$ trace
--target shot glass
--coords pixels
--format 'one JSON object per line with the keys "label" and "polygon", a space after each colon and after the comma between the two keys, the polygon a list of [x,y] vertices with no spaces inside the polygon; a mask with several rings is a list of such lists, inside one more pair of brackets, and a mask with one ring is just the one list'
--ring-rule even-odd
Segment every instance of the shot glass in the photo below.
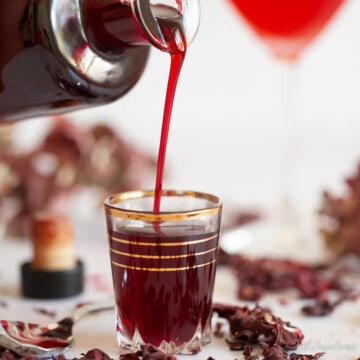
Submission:
{"label": "shot glass", "polygon": [[116,308],[116,322],[117,344],[122,348],[137,350],[143,344],[151,344],[170,354],[193,354],[199,352],[203,346],[211,341],[212,299],[216,269],[222,205],[219,198],[210,194],[188,191],[162,190],[160,212],[153,212],[154,191],[130,191],[111,196],[105,200],[105,207]]}

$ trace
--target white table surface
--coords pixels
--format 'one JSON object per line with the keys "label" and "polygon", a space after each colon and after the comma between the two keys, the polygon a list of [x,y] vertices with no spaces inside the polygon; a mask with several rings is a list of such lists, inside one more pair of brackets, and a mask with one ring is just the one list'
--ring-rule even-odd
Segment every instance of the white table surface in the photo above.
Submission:
{"label": "white table surface", "polygon": [[[21,263],[30,259],[32,250],[28,240],[18,240],[7,238],[0,240],[0,319],[23,320],[46,323],[55,320],[47,315],[41,314],[35,310],[40,308],[55,312],[59,319],[70,311],[72,307],[80,302],[99,299],[103,299],[112,295],[112,286],[105,231],[101,226],[93,226],[89,228],[80,226],[76,233],[76,252],[85,264],[86,278],[84,294],[63,300],[53,300],[49,301],[25,299],[20,295],[20,267]],[[352,302],[346,302],[337,308],[333,314],[322,318],[311,318],[305,317],[300,313],[301,301],[296,299],[295,295],[290,293],[288,305],[281,305],[280,299],[285,294],[266,296],[260,301],[260,305],[270,307],[274,314],[302,329],[305,336],[303,343],[296,352],[301,353],[307,353],[326,352],[322,360],[357,360],[360,356],[360,301]],[[74,328],[75,343],[73,349],[64,354],[68,357],[77,356],[93,348],[100,348],[116,360],[121,352],[116,348],[115,337],[114,311],[109,311],[83,318]],[[245,305],[236,299],[236,283],[229,271],[223,268],[218,268],[214,297],[214,301],[225,303]],[[224,339],[214,338],[212,343],[208,345],[198,354],[190,357],[195,360],[205,360],[210,356],[217,360],[227,360],[242,359],[241,352],[229,350]],[[360,276],[356,275],[353,280],[360,290]],[[178,359],[189,359],[189,356],[178,356]]]}

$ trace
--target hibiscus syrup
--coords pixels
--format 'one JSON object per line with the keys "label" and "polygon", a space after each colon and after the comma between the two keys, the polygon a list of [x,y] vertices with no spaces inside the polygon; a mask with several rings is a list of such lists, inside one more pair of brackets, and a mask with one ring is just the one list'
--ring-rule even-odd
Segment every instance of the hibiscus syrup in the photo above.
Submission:
{"label": "hibiscus syrup", "polygon": [[[213,286],[215,276],[218,238],[218,232],[210,233],[204,233],[203,229],[191,229],[168,228],[166,234],[151,227],[145,231],[136,227],[131,229],[109,232],[109,244],[111,249],[112,267],[118,316],[122,327],[118,331],[128,340],[140,335],[143,342],[159,346],[163,340],[169,342],[174,341],[176,346],[180,346],[188,342],[195,336],[202,337],[203,343],[208,343],[210,334],[204,332],[209,331],[210,327]],[[142,258],[126,256],[130,253],[142,255]],[[145,267],[154,271],[144,271]],[[156,258],[160,253],[162,258]]]}
{"label": "hibiscus syrup", "polygon": [[[161,194],[166,153],[167,142],[175,93],[180,73],[185,56],[187,47],[187,41],[183,24],[183,17],[177,10],[171,7],[163,5],[155,5],[152,9],[154,15],[158,22],[159,28],[158,38],[152,39],[158,48],[160,43],[162,43],[161,50],[169,53],[171,61],[164,107],[162,126],[157,163],[157,173],[155,187],[154,208],[154,212],[160,212]],[[143,30],[134,19],[130,7],[119,3],[115,3],[111,0],[92,0],[92,6],[88,6],[85,11],[85,16],[89,37],[98,47],[107,49],[114,53],[120,52],[129,47],[129,44],[139,44],[143,43],[146,36]],[[156,33],[152,36],[156,37]]]}
{"label": "hibiscus syrup", "polygon": [[345,0],[245,0],[230,0],[248,23],[253,28],[257,34],[267,45],[276,56],[288,60],[296,60],[299,56],[304,48],[316,37],[339,8]]}
{"label": "hibiscus syrup", "polygon": [[[181,22],[177,21],[172,23],[168,21],[163,23],[163,30],[167,35],[168,39],[169,50],[171,58],[171,62],[167,88],[164,107],[163,118],[157,163],[157,170],[154,201],[154,212],[159,212],[160,210],[161,195],[163,178],[163,174],[165,163],[166,151],[168,136],[175,93],[180,73],[186,52],[186,41]],[[174,33],[176,36],[171,37]]]}

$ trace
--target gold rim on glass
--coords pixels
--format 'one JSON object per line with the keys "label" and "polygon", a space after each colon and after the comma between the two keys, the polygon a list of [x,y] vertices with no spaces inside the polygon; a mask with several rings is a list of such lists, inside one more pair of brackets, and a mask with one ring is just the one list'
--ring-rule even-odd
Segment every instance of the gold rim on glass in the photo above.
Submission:
{"label": "gold rim on glass", "polygon": [[222,206],[222,203],[218,197],[210,194],[186,190],[164,190],[161,192],[161,196],[168,197],[187,197],[208,200],[210,204],[208,206],[194,210],[184,211],[162,212],[156,213],[149,211],[140,211],[129,209],[124,209],[120,208],[116,205],[124,201],[149,197],[154,197],[154,190],[139,190],[137,191],[130,191],[112,195],[105,199],[104,205],[106,214],[119,218],[133,220],[139,220],[156,222],[167,221],[180,221],[187,219],[201,217],[205,215],[212,215],[218,213]]}

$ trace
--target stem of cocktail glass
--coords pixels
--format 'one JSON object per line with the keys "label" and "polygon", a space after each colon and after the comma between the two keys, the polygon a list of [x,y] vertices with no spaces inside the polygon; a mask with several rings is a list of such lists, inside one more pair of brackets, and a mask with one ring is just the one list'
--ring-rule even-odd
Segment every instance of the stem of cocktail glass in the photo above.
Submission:
{"label": "stem of cocktail glass", "polygon": [[298,246],[302,239],[302,235],[301,223],[299,215],[299,210],[295,195],[297,192],[295,185],[295,172],[299,154],[299,126],[296,108],[297,104],[296,100],[297,96],[297,65],[296,61],[287,61],[281,60],[281,66],[285,77],[283,115],[284,134],[282,166],[280,202],[278,212],[278,225],[280,228],[279,241],[284,250]]}

